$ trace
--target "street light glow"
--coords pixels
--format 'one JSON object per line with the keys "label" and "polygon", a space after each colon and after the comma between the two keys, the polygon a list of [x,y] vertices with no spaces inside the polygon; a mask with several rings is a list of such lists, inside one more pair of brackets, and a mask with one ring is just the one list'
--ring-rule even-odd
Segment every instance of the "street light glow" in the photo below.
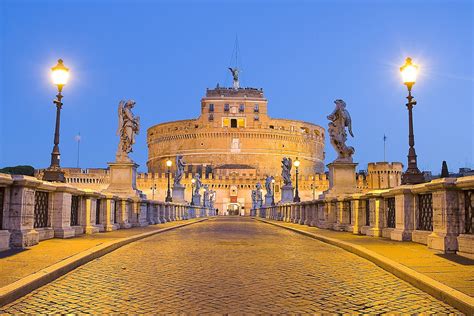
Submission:
{"label": "street light glow", "polygon": [[416,81],[418,69],[418,66],[412,63],[412,59],[409,57],[407,57],[405,63],[400,69],[402,76],[403,81],[405,85],[414,85]]}
{"label": "street light glow", "polygon": [[296,160],[294,161],[294,165],[297,169],[300,165],[300,162],[297,157]]}
{"label": "street light glow", "polygon": [[171,167],[172,166],[172,162],[169,158],[166,162],[167,167]]}
{"label": "street light glow", "polygon": [[51,68],[52,72],[52,80],[54,84],[61,87],[67,84],[69,77],[69,69],[64,66],[63,61],[62,59],[59,59],[57,65]]}

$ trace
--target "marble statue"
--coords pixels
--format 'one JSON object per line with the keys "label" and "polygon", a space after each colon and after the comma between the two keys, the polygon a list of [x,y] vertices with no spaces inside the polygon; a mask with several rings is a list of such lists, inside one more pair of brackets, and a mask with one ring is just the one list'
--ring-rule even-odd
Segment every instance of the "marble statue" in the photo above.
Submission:
{"label": "marble statue", "polygon": [[203,206],[205,207],[209,207],[210,195],[210,193],[208,185],[203,185],[204,192],[203,193]]}
{"label": "marble statue", "polygon": [[119,103],[118,112],[118,124],[117,135],[119,135],[120,139],[117,152],[117,161],[130,161],[130,158],[128,157],[128,153],[132,152],[132,146],[135,142],[135,136],[139,133],[140,127],[140,119],[138,116],[134,116],[131,110],[135,106],[135,101],[131,100],[125,101],[121,100]]}
{"label": "marble statue", "polygon": [[257,207],[257,194],[256,190],[252,190],[251,194],[252,202],[252,209],[256,209]]}
{"label": "marble statue", "polygon": [[177,155],[176,158],[176,170],[174,180],[174,185],[176,186],[180,186],[181,184],[181,180],[183,176],[184,172],[185,163],[183,160],[183,156],[181,155]]}
{"label": "marble statue", "polygon": [[200,190],[202,186],[202,182],[199,174],[197,173],[196,172],[194,179],[195,179],[194,190],[194,195],[198,195],[200,194]]}
{"label": "marble statue", "polygon": [[212,190],[211,190],[209,194],[209,206],[212,211],[214,208],[214,204],[216,197],[216,191]]}
{"label": "marble statue", "polygon": [[353,138],[354,136],[352,131],[351,118],[349,113],[346,109],[346,104],[343,100],[339,99],[334,101],[336,107],[334,111],[327,117],[330,121],[328,125],[328,130],[331,142],[336,151],[338,155],[336,162],[352,162],[352,156],[355,152],[354,148],[345,144],[347,139],[346,126],[349,133]]}
{"label": "marble statue", "polygon": [[262,206],[263,200],[262,191],[262,187],[260,183],[258,182],[256,185],[256,200],[257,208],[263,207]]}
{"label": "marble statue", "polygon": [[291,186],[292,184],[291,176],[292,160],[291,158],[284,157],[282,160],[282,175],[283,181],[285,186]]}
{"label": "marble statue", "polygon": [[266,178],[265,185],[266,191],[266,195],[271,196],[273,195],[273,186],[272,188],[273,182],[271,181],[275,178],[272,176],[267,176]]}
{"label": "marble statue", "polygon": [[238,68],[233,68],[229,67],[228,69],[231,71],[233,78],[233,88],[235,89],[239,89],[239,72]]}

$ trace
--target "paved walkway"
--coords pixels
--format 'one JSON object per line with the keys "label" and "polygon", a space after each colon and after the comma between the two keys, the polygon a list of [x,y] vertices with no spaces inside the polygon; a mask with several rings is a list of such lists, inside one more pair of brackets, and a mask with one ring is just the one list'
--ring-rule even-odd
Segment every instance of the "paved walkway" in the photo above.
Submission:
{"label": "paved walkway", "polygon": [[220,217],[137,241],[84,265],[51,283],[0,309],[0,313],[14,314],[21,313],[175,313],[313,313],[318,312],[371,314],[390,312],[413,313],[459,313],[455,309],[402,281],[368,261],[338,248],[283,229],[247,218],[237,217]]}
{"label": "paved walkway", "polygon": [[105,233],[100,233],[89,235],[83,235],[79,237],[70,239],[51,239],[43,241],[33,247],[21,250],[12,250],[0,252],[0,287],[3,287],[25,277],[43,269],[83,251],[102,244],[108,242],[148,232],[155,231],[165,228],[180,225],[184,223],[195,221],[195,220],[169,222],[167,223],[114,231]]}
{"label": "paved walkway", "polygon": [[386,257],[404,265],[435,280],[470,296],[474,298],[474,260],[466,258],[453,254],[442,254],[428,248],[424,245],[412,242],[399,242],[384,238],[376,238],[363,235],[356,235],[346,232],[340,232],[322,229],[296,224],[278,221],[264,220],[270,222],[275,222],[279,224],[327,237],[336,239],[364,247]]}

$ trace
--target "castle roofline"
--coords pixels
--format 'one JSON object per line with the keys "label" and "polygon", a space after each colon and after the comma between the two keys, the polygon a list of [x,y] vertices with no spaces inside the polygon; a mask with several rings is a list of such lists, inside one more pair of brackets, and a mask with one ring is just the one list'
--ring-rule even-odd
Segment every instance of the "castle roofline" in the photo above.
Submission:
{"label": "castle roofline", "polygon": [[248,88],[240,88],[236,89],[232,88],[220,87],[219,86],[214,89],[206,89],[206,98],[211,97],[221,97],[244,98],[256,98],[265,99],[262,87],[261,89],[246,87]]}

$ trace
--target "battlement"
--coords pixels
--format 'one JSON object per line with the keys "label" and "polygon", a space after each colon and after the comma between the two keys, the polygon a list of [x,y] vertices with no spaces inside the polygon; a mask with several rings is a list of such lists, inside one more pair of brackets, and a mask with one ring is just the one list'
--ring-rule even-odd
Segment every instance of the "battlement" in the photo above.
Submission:
{"label": "battlement", "polygon": [[403,169],[403,164],[400,162],[390,162],[392,163],[386,162],[372,162],[368,163],[368,173],[379,172],[391,172],[389,171],[397,172],[401,172]]}
{"label": "battlement", "polygon": [[264,99],[263,89],[252,88],[246,87],[248,88],[240,88],[238,89],[222,87],[217,87],[214,89],[206,89],[206,98],[211,97],[217,97],[222,98],[220,97],[242,98],[257,98]]}

